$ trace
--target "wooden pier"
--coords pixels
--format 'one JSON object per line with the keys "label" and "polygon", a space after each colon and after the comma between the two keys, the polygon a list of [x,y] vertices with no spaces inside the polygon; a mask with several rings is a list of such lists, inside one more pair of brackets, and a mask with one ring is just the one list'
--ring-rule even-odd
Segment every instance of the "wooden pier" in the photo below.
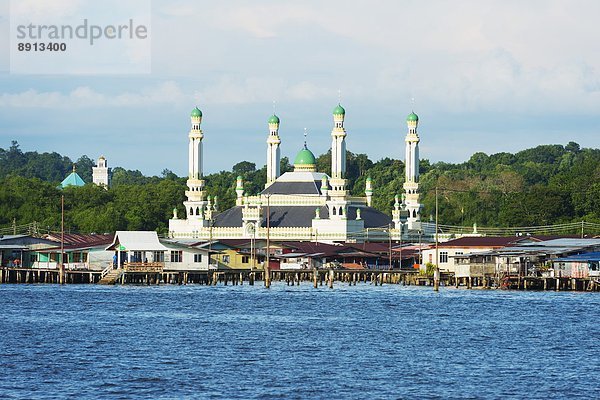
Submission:
{"label": "wooden pier", "polygon": [[[103,271],[73,270],[64,270],[64,284],[115,284],[158,285],[163,284],[180,285],[195,284],[211,286],[218,285],[265,284],[265,274],[263,270],[237,269],[198,271],[165,271],[161,265],[132,265],[127,267],[118,269],[107,268]],[[336,285],[370,284],[374,286],[394,284],[399,285],[434,286],[434,277],[423,275],[414,270],[386,270],[314,269],[312,270],[270,270],[268,282],[284,282],[288,286],[309,283],[315,288],[322,287],[332,288]],[[585,291],[600,291],[600,279],[596,278],[538,277],[526,276],[455,278],[453,274],[443,272],[440,277],[440,287],[522,290]],[[2,267],[0,271],[0,283],[35,284],[56,284],[61,283],[60,271],[55,269],[43,269]]]}

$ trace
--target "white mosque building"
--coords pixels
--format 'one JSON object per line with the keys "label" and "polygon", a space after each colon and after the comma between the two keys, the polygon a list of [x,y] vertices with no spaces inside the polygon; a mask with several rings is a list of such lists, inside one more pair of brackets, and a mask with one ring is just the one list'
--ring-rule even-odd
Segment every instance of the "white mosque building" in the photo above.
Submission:
{"label": "white mosque building", "polygon": [[406,172],[402,202],[397,198],[389,216],[371,207],[373,193],[372,180],[367,178],[364,197],[351,197],[346,187],[346,141],[347,133],[344,126],[345,110],[339,103],[333,110],[333,121],[331,155],[331,176],[316,170],[316,160],[314,154],[305,145],[296,156],[293,171],[280,174],[280,150],[281,140],[279,134],[280,119],[274,114],[268,119],[267,156],[267,177],[264,190],[257,196],[249,196],[244,193],[242,177],[238,177],[236,186],[237,200],[235,206],[219,214],[204,189],[202,142],[204,135],[201,129],[202,113],[197,107],[191,112],[191,129],[189,133],[187,199],[184,203],[186,211],[185,218],[179,218],[176,209],[169,223],[169,235],[174,238],[207,240],[224,239],[269,239],[277,241],[318,241],[331,242],[372,241],[407,238],[413,232],[421,229],[420,219],[422,206],[419,202],[419,137],[417,133],[418,117],[413,111],[407,118],[408,132],[406,138]]}

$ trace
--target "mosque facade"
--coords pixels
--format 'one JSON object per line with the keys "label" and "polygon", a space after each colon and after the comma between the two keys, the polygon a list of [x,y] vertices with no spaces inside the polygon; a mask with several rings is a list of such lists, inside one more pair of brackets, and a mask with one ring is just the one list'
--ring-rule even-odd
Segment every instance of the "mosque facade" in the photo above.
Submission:
{"label": "mosque facade", "polygon": [[371,241],[402,240],[421,227],[421,205],[419,201],[419,137],[417,133],[418,117],[413,111],[407,118],[406,153],[404,193],[401,200],[397,197],[389,215],[371,207],[374,192],[372,179],[367,178],[364,197],[351,196],[347,190],[346,169],[346,142],[347,134],[344,124],[346,110],[339,104],[333,109],[333,125],[331,133],[331,176],[317,170],[315,157],[305,144],[295,158],[293,171],[280,174],[280,151],[281,139],[279,135],[280,118],[273,114],[268,120],[267,151],[266,163],[267,175],[264,189],[259,195],[249,196],[244,192],[244,183],[241,176],[236,179],[236,206],[217,214],[215,205],[205,191],[205,182],[203,178],[203,132],[201,128],[202,112],[197,107],[190,113],[191,127],[188,137],[188,175],[185,206],[186,216],[179,218],[176,208],[169,222],[169,236],[178,239],[216,240],[221,239],[268,239],[278,241],[356,242]]}

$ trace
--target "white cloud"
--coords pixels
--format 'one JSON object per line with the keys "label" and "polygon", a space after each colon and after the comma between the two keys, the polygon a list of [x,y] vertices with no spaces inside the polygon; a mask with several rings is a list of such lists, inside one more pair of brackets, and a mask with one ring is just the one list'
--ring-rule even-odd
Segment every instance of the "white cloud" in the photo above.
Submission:
{"label": "white cloud", "polygon": [[26,17],[29,18],[34,19],[42,17],[47,20],[58,18],[70,17],[78,13],[83,4],[82,0],[54,0],[50,1],[34,0],[12,0],[10,3],[10,8],[11,16],[22,18]]}
{"label": "white cloud", "polygon": [[192,97],[184,94],[178,84],[172,81],[168,81],[157,85],[145,88],[137,92],[126,91],[114,94],[101,93],[87,86],[80,86],[67,93],[57,91],[47,92],[42,92],[32,89],[17,93],[0,93],[0,106],[22,108],[57,108],[61,109],[68,108],[111,107],[131,107],[150,106],[160,104],[166,104],[190,102]]}

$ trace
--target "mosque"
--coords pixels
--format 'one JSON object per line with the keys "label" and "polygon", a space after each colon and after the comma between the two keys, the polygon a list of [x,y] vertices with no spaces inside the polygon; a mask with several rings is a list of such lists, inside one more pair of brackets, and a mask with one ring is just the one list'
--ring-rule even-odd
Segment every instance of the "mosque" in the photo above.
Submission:
{"label": "mosque", "polygon": [[188,150],[188,176],[185,206],[186,218],[179,218],[175,209],[169,223],[169,236],[173,238],[206,240],[229,239],[266,239],[284,241],[356,242],[375,241],[402,240],[421,230],[421,205],[419,201],[419,137],[417,133],[418,117],[413,111],[407,117],[404,194],[401,200],[397,197],[389,216],[371,207],[374,192],[371,178],[367,178],[364,197],[351,197],[346,187],[346,142],[347,134],[344,124],[346,110],[339,104],[333,109],[333,120],[331,154],[331,176],[316,170],[316,158],[305,144],[294,159],[294,171],[280,174],[280,150],[281,140],[279,134],[280,118],[273,114],[268,120],[267,151],[267,177],[264,190],[257,196],[249,196],[244,193],[243,177],[237,177],[236,189],[237,197],[236,206],[219,213],[205,190],[205,182],[203,178],[203,142],[204,134],[201,128],[202,112],[197,107],[192,110]]}

